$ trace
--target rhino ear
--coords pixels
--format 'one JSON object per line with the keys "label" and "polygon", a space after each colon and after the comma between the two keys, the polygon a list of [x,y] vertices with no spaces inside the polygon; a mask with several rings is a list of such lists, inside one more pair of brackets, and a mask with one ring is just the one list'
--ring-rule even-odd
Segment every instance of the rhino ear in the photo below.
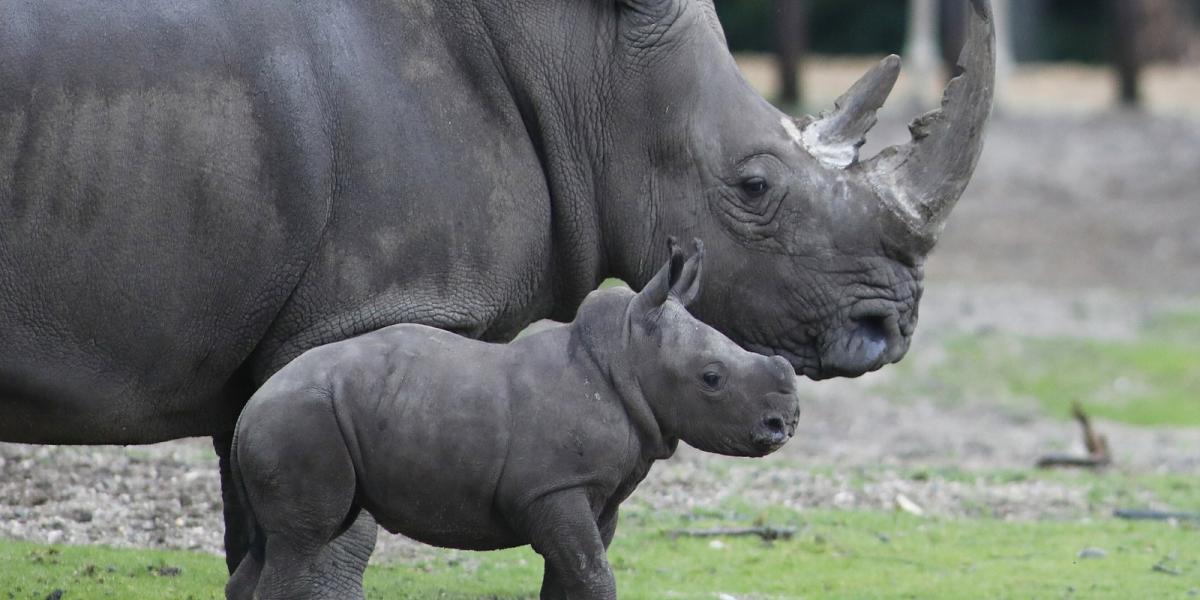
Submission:
{"label": "rhino ear", "polygon": [[704,256],[704,244],[698,237],[693,240],[694,253],[683,265],[678,279],[672,282],[671,293],[686,307],[691,305],[699,295]]}
{"label": "rhino ear", "polygon": [[674,237],[670,237],[668,241],[669,257],[665,264],[637,295],[635,299],[637,311],[642,313],[656,309],[666,302],[673,289],[675,284],[680,278],[684,270],[685,262],[683,254]]}

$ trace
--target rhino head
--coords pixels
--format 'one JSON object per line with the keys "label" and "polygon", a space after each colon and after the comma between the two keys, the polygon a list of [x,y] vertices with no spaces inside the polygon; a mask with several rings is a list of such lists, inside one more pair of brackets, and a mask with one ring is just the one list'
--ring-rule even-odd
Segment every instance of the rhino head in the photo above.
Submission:
{"label": "rhino head", "polygon": [[778,449],[793,436],[801,412],[793,370],[785,359],[749,352],[689,313],[688,308],[699,296],[705,257],[704,245],[696,239],[694,255],[687,259],[673,238],[669,238],[669,258],[637,294],[624,287],[593,291],[584,301],[574,324],[573,342],[593,357],[624,402],[636,427],[665,443],[672,453],[677,439],[701,450],[735,456],[762,456]]}
{"label": "rhino head", "polygon": [[650,280],[659,255],[652,252],[669,235],[704,238],[710,249],[709,279],[692,312],[749,350],[786,358],[796,373],[815,378],[859,375],[900,359],[908,349],[922,290],[922,264],[975,168],[991,103],[994,67],[992,18],[987,0],[972,0],[967,38],[956,75],[947,86],[941,107],[912,121],[912,141],[860,162],[857,152],[898,75],[900,58],[890,55],[854,84],[830,110],[815,117],[791,118],[770,105],[744,81],[727,48],[710,0],[625,0],[618,3],[609,103],[619,109],[609,111],[602,194],[608,199],[607,236],[618,241],[609,254],[612,271],[638,287]]}

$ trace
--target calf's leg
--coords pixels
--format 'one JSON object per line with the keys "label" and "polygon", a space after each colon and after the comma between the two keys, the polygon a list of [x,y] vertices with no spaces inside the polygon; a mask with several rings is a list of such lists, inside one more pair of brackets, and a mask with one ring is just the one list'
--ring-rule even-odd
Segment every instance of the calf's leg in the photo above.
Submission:
{"label": "calf's leg", "polygon": [[524,525],[534,548],[545,559],[545,572],[540,596],[541,600],[616,600],[615,580],[606,558],[606,544],[583,490],[567,490],[542,497],[531,505],[524,519]]}
{"label": "calf's leg", "polygon": [[[355,469],[328,398],[314,392],[313,396],[252,404],[243,413],[233,449],[235,476],[241,480],[246,500],[262,540],[256,540],[254,546],[262,548],[261,568],[251,594],[260,599],[362,599],[361,569],[353,568],[360,562],[365,565],[369,550],[349,565],[338,560],[340,554],[328,552],[331,544],[359,515],[355,502]],[[243,562],[247,573],[237,572],[227,593],[232,598],[243,594],[258,564],[253,550]]]}

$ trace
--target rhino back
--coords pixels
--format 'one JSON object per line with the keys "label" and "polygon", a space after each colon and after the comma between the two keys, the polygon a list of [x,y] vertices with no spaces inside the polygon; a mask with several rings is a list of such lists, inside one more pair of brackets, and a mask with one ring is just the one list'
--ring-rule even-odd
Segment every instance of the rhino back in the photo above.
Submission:
{"label": "rhino back", "polygon": [[122,3],[41,0],[0,3],[0,296],[0,400],[6,404],[0,439],[39,442],[144,442],[227,429],[248,392],[235,374],[298,280],[327,215],[327,188],[320,167],[319,126],[305,130],[301,79],[290,83],[240,39],[233,14],[215,2]]}
{"label": "rhino back", "polygon": [[421,323],[487,339],[506,339],[549,310],[553,302],[547,277],[552,259],[551,208],[541,161],[503,71],[509,67],[495,55],[471,2],[398,2],[363,4],[331,2],[308,33],[320,47],[321,72],[331,112],[335,170],[333,213],[319,252],[255,356],[254,371],[266,375],[308,348],[396,323]]}
{"label": "rhino back", "polygon": [[0,252],[0,329],[7,336],[0,357],[0,398],[15,417],[0,439],[48,442],[141,442],[226,431],[252,389],[305,350],[394,323],[418,322],[498,340],[512,335],[553,307],[551,207],[540,160],[512,92],[468,2],[348,2],[336,0],[229,2],[28,0],[0,6],[0,206],[5,211]]}
{"label": "rhino back", "polygon": [[[359,502],[386,528],[431,544],[476,549],[493,549],[523,543],[494,510],[493,502],[512,434],[510,411],[511,398],[507,377],[513,359],[505,346],[475,341],[439,329],[404,323],[309,351],[279,370],[256,394],[250,405],[262,412],[260,397],[284,411],[291,401],[280,393],[303,394],[315,389],[326,390],[355,469]],[[309,432],[288,430],[288,435],[309,436]]]}

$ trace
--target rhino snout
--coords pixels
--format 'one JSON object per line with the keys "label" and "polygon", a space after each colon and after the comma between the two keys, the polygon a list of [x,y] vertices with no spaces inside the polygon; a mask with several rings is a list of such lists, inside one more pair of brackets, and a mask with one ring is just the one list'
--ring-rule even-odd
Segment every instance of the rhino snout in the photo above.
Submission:
{"label": "rhino snout", "polygon": [[768,412],[755,428],[752,433],[752,438],[755,448],[763,454],[767,454],[776,450],[782,446],[793,436],[798,422],[799,412],[798,404],[795,403],[794,396],[779,394],[791,399],[792,406],[790,411],[774,411]]}

